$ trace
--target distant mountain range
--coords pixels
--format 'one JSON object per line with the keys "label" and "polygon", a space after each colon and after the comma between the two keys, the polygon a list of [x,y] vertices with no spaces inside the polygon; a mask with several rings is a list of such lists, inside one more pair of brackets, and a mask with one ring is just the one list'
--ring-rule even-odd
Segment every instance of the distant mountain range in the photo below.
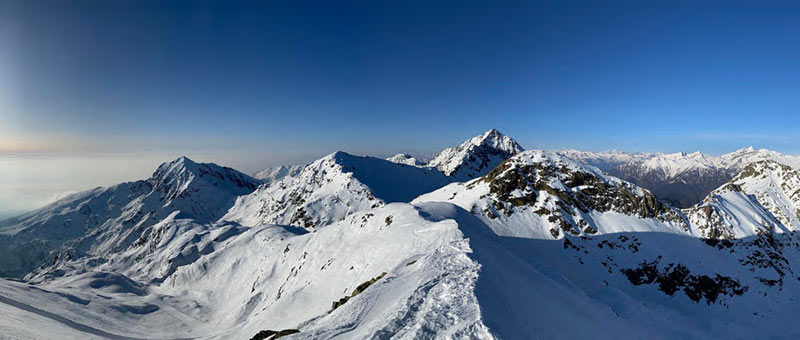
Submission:
{"label": "distant mountain range", "polygon": [[584,338],[797,338],[800,331],[793,321],[800,308],[794,301],[800,292],[800,158],[767,150],[743,149],[718,157],[695,153],[674,154],[524,150],[515,140],[493,129],[435,155],[428,163],[403,153],[386,159],[335,152],[308,164],[265,169],[251,177],[233,169],[180,158],[160,165],[149,179],[85,191],[0,223],[0,275],[0,337],[17,338],[206,339],[457,338],[483,339]]}
{"label": "distant mountain range", "polygon": [[785,155],[765,149],[758,150],[748,147],[717,157],[710,156],[697,152],[689,154],[685,153],[662,154],[650,153],[632,153],[612,152],[598,153],[569,150],[561,152],[563,155],[597,167],[612,175],[626,180],[648,189],[661,199],[677,207],[688,208],[698,203],[710,192],[731,179],[750,163],[759,161],[770,160],[796,167],[800,166],[800,157]]}

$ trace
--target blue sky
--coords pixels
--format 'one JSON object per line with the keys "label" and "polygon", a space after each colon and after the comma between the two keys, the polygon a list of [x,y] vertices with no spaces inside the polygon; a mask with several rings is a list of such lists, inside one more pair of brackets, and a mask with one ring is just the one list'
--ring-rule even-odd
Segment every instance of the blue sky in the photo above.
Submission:
{"label": "blue sky", "polygon": [[438,151],[494,126],[529,148],[575,148],[595,150],[727,152],[750,144],[789,153],[800,153],[800,19],[800,2],[790,1],[528,1],[499,3],[488,1],[341,1],[319,2],[289,1],[238,2],[172,1],[0,1],[0,152],[239,152],[279,158],[288,154],[319,155],[339,149],[370,154]]}

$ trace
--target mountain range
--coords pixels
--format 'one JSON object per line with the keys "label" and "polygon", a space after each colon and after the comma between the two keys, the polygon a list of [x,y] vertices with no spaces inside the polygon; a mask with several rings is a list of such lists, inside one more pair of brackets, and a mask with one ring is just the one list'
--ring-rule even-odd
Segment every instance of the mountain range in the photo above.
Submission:
{"label": "mountain range", "polygon": [[800,180],[800,157],[749,148],[722,155],[524,150],[515,140],[493,129],[435,155],[428,163],[405,153],[386,159],[335,152],[308,164],[265,169],[251,177],[233,169],[180,158],[160,165],[150,178],[75,194],[34,211],[0,222],[0,290],[0,337],[15,339],[259,339],[468,338],[472,339],[643,338],[798,338],[800,330],[793,322],[800,308],[794,301],[800,289]]}

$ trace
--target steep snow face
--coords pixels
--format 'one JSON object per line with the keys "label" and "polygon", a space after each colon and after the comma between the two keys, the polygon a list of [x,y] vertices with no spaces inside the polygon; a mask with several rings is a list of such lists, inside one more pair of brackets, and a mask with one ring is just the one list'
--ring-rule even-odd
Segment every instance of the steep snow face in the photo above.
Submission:
{"label": "steep snow face", "polygon": [[47,258],[54,262],[63,257],[76,257],[91,253],[105,253],[114,249],[126,248],[136,238],[143,229],[174,213],[181,217],[190,218],[200,221],[213,221],[222,216],[233,204],[236,197],[252,192],[258,186],[258,181],[235,170],[211,164],[200,164],[183,157],[170,162],[162,164],[149,179],[121,184],[106,188],[99,188],[73,195],[45,207],[22,216],[0,229],[0,272],[4,276],[21,276],[40,265]]}
{"label": "steep snow face", "polygon": [[764,209],[756,198],[742,190],[736,185],[730,183],[712,192],[700,205],[685,210],[689,221],[701,238],[732,240],[778,231],[783,227]]}
{"label": "steep snow face", "polygon": [[523,152],[507,160],[483,177],[469,182],[452,184],[434,192],[419,197],[413,202],[446,201],[454,203],[475,214],[499,235],[547,239],[557,239],[565,235],[585,235],[632,231],[684,232],[688,230],[679,212],[664,205],[647,191],[632,184],[604,174],[599,169],[583,164],[554,152],[534,150]]}
{"label": "steep snow face", "polygon": [[414,166],[425,166],[425,163],[408,154],[400,153],[386,159],[394,163],[402,164]]}
{"label": "steep snow face", "polygon": [[343,152],[336,152],[312,163],[304,168],[298,175],[261,187],[252,194],[240,198],[223,220],[233,221],[250,226],[265,224],[283,224],[300,226],[311,229],[330,224],[352,213],[378,207],[390,202],[408,202],[419,195],[436,189],[448,183],[449,179],[435,169],[423,168],[393,163],[379,158],[354,156]]}
{"label": "steep snow face", "polygon": [[255,178],[260,180],[267,185],[280,180],[287,177],[295,176],[301,172],[305,166],[303,165],[282,165],[280,166],[267,168],[262,170],[258,172],[254,175]]}
{"label": "steep snow face", "polygon": [[740,191],[754,196],[756,200],[784,226],[790,231],[794,232],[800,230],[800,183],[800,172],[792,167],[773,160],[764,160],[748,164],[731,182]]}
{"label": "steep snow face", "polygon": [[494,129],[492,129],[467,141],[457,147],[445,149],[437,155],[427,165],[436,168],[457,181],[465,181],[482,176],[506,159],[524,150],[517,142]]}

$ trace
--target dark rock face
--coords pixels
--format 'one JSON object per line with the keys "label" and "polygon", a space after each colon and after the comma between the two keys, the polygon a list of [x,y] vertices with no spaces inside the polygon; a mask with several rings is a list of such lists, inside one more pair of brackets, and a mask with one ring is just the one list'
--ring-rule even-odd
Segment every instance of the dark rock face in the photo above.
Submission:
{"label": "dark rock face", "polygon": [[280,338],[284,336],[299,333],[300,331],[296,329],[286,329],[281,331],[267,330],[263,330],[256,334],[251,340],[267,340],[265,339],[274,340]]}
{"label": "dark rock face", "polygon": [[658,284],[659,290],[671,296],[681,289],[692,301],[698,302],[703,298],[708,305],[715,303],[720,295],[735,296],[740,296],[749,290],[749,286],[742,286],[738,280],[733,278],[716,274],[712,277],[707,275],[694,275],[685,265],[670,263],[662,268],[659,263],[660,258],[650,262],[642,262],[638,267],[622,269],[621,271],[633,285],[652,284]]}
{"label": "dark rock face", "polygon": [[[540,216],[549,215],[548,220],[560,226],[561,231],[574,235],[596,233],[596,229],[584,219],[578,217],[591,211],[604,212],[612,211],[644,218],[655,218],[665,221],[684,222],[678,212],[661,202],[652,194],[645,190],[640,191],[630,183],[606,181],[591,173],[573,169],[558,163],[548,162],[525,164],[512,157],[488,173],[482,180],[489,183],[490,192],[494,200],[493,206],[498,212],[510,215],[514,207],[529,206]],[[556,210],[552,210],[542,207],[537,207],[538,195],[546,194],[555,200]],[[560,235],[559,229],[553,229],[549,231],[555,239]],[[564,185],[553,185],[559,182]]]}

